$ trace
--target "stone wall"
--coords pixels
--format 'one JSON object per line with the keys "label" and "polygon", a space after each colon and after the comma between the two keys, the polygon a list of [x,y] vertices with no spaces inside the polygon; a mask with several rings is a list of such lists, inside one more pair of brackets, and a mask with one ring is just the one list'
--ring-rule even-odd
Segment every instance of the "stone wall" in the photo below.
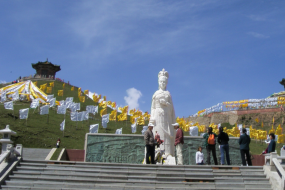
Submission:
{"label": "stone wall", "polygon": [[204,125],[209,126],[210,123],[218,124],[221,123],[228,123],[232,125],[236,123],[240,124],[242,123],[248,125],[256,125],[255,120],[257,117],[260,121],[264,122],[264,126],[271,126],[272,119],[273,117],[275,118],[275,122],[279,124],[281,119],[281,118],[285,117],[285,113],[278,108],[268,108],[266,109],[250,110],[246,110],[232,111],[222,112],[212,113],[206,116],[196,117],[189,117],[184,120],[188,121],[192,121],[194,123],[198,122],[200,125]]}
{"label": "stone wall", "polygon": [[[144,142],[143,135],[126,135],[104,134],[86,134],[85,147],[85,162],[100,162],[123,163],[130,163],[139,164],[143,162],[144,156],[145,147]],[[195,157],[198,147],[201,146],[203,147],[205,140],[201,137],[184,137],[183,154],[184,165],[196,165]],[[239,149],[238,138],[230,138],[229,144],[230,148],[230,157],[232,165],[240,165],[241,163]],[[217,144],[216,146],[217,156],[220,165],[220,153]],[[203,148],[204,157],[205,161],[207,156],[205,148]],[[211,162],[213,165],[213,160]]]}

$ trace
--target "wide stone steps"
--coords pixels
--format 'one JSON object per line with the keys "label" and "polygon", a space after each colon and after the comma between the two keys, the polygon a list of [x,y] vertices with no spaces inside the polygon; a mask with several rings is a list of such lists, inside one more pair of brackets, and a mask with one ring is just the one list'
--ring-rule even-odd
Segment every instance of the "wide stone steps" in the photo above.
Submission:
{"label": "wide stone steps", "polygon": [[260,190],[267,189],[271,189],[271,185],[263,171],[262,167],[218,166],[165,166],[149,165],[127,164],[99,163],[69,162],[35,161],[37,160],[23,160],[20,164],[2,187],[2,189],[91,189],[236,189],[256,189]]}

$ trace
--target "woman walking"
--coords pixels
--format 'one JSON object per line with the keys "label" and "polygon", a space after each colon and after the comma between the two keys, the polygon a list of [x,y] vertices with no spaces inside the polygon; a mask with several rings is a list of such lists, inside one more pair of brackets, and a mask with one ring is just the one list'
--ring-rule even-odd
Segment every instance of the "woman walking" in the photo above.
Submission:
{"label": "woman walking", "polygon": [[249,152],[249,145],[251,140],[249,136],[247,135],[247,131],[244,127],[242,130],[242,133],[244,133],[240,136],[239,141],[241,157],[242,161],[242,165],[245,166],[246,166],[245,155],[246,155],[248,166],[252,166],[252,164]]}
{"label": "woman walking", "polygon": [[224,156],[225,158],[224,153],[226,153],[226,156],[227,164],[230,165],[229,148],[229,143],[228,145],[229,138],[227,133],[223,132],[223,128],[221,126],[219,129],[218,142],[220,145],[221,160],[221,164],[224,165],[225,165]]}

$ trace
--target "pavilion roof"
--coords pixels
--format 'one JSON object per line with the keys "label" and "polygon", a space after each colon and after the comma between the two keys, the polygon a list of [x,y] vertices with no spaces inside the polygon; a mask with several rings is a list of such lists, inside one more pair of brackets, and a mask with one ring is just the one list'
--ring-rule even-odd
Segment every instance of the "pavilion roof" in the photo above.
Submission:
{"label": "pavilion roof", "polygon": [[36,63],[32,63],[32,67],[35,69],[38,69],[36,68],[40,65],[49,65],[55,69],[56,71],[60,71],[61,70],[60,65],[57,65],[53,64],[47,60],[47,61],[42,62],[40,61]]}

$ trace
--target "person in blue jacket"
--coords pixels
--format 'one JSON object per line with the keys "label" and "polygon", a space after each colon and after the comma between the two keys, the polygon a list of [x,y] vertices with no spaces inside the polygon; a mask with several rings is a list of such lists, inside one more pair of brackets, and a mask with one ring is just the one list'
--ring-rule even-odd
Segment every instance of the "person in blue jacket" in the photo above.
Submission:
{"label": "person in blue jacket", "polygon": [[249,136],[247,135],[247,131],[244,127],[242,130],[242,134],[239,139],[240,151],[242,161],[242,165],[245,166],[246,166],[245,155],[246,155],[248,166],[252,166],[252,164],[249,152],[249,145],[251,140]]}
{"label": "person in blue jacket", "polygon": [[270,142],[268,146],[265,151],[262,152],[262,154],[267,154],[268,153],[275,152],[276,144],[275,137],[274,133],[270,133],[269,135],[270,139]]}

